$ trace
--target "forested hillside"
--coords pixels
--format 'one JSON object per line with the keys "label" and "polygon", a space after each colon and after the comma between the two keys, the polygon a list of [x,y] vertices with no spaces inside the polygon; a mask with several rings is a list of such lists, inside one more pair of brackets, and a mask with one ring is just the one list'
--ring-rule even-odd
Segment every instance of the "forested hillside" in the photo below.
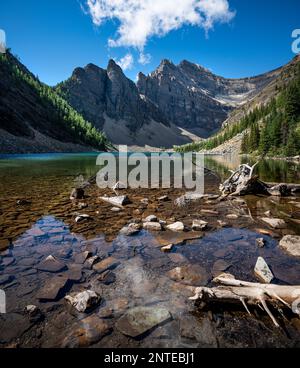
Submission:
{"label": "forested hillside", "polygon": [[[2,131],[1,138],[3,141],[0,145],[10,148],[21,139],[24,144],[29,144],[25,151],[31,151],[30,142],[32,142],[32,152],[44,150],[45,145],[45,151],[51,150],[51,138],[53,141],[55,147],[57,142],[62,143],[60,150],[63,150],[63,143],[90,147],[101,150],[105,149],[108,143],[106,137],[90,123],[88,122],[77,112],[60,96],[50,87],[42,83],[21,64],[18,59],[9,52],[0,56],[0,112],[1,116],[0,127]],[[70,149],[66,144],[66,150]],[[47,137],[49,138],[49,144],[48,146]],[[44,137],[44,142],[40,142]],[[23,147],[19,147],[21,151]]]}

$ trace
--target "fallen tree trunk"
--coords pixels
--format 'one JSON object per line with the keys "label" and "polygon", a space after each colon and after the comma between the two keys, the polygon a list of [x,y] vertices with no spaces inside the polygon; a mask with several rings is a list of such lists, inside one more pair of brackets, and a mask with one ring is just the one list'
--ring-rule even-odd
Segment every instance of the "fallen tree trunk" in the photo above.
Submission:
{"label": "fallen tree trunk", "polygon": [[285,286],[279,285],[254,283],[237,280],[231,274],[222,274],[213,281],[224,286],[221,286],[214,288],[201,287],[195,288],[195,295],[189,299],[194,300],[200,300],[206,303],[214,302],[227,303],[241,303],[249,314],[251,314],[247,305],[258,305],[262,310],[266,311],[276,327],[280,327],[276,319],[270,310],[268,305],[270,305],[278,310],[285,308],[289,309],[300,316],[300,286]]}
{"label": "fallen tree trunk", "polygon": [[259,179],[258,175],[254,175],[254,170],[258,163],[257,162],[254,166],[250,166],[247,164],[240,165],[236,171],[233,171],[231,176],[224,183],[220,185],[220,190],[222,193],[223,197],[230,196],[241,196],[249,194],[259,194],[263,195],[280,196],[288,196],[292,194],[300,191],[300,185],[292,184],[271,184],[265,183]]}

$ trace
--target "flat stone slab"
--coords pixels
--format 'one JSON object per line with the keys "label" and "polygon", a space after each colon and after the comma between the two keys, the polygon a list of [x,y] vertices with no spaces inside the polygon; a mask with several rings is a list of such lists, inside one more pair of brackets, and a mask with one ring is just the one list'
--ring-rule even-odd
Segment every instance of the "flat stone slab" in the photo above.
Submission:
{"label": "flat stone slab", "polygon": [[61,277],[57,276],[47,281],[42,289],[38,292],[37,297],[39,299],[45,301],[53,301],[57,300],[60,295],[60,294],[66,286],[68,282],[69,281],[67,277]]}
{"label": "flat stone slab", "polygon": [[60,272],[68,268],[67,267],[62,261],[58,260],[54,257],[51,255],[44,260],[36,266],[37,269],[41,271],[49,272],[54,273]]}
{"label": "flat stone slab", "polygon": [[102,273],[112,268],[113,268],[119,263],[118,260],[113,257],[109,257],[101,261],[93,266],[94,271],[95,271],[98,273]]}
{"label": "flat stone slab", "polygon": [[130,203],[128,196],[124,195],[123,196],[105,197],[100,197],[100,199],[104,201],[113,205],[113,206],[122,207]]}
{"label": "flat stone slab", "polygon": [[61,344],[63,348],[84,348],[94,344],[98,342],[105,336],[109,333],[111,329],[109,325],[104,321],[95,315],[92,315],[80,321],[76,326],[76,327],[69,332]]}
{"label": "flat stone slab", "polygon": [[214,263],[212,271],[214,277],[216,277],[220,275],[222,273],[228,270],[231,266],[231,264],[223,260],[218,260]]}
{"label": "flat stone slab", "polygon": [[262,281],[267,284],[271,283],[274,278],[274,276],[271,271],[268,265],[265,260],[261,257],[259,257],[255,266],[255,267],[254,271],[256,276]]}
{"label": "flat stone slab", "polygon": [[207,272],[202,266],[194,264],[190,264],[182,267],[177,267],[173,269],[168,272],[168,276],[174,281],[193,286],[206,286],[209,279],[209,276]]}
{"label": "flat stone slab", "polygon": [[267,218],[261,218],[261,220],[270,226],[275,229],[282,229],[286,228],[286,223],[285,221],[281,219],[271,218],[265,217]]}
{"label": "flat stone slab", "polygon": [[125,335],[133,338],[137,338],[149,332],[160,325],[169,321],[173,318],[170,313],[167,309],[159,307],[138,307],[130,310],[116,322],[116,327],[119,331]]}
{"label": "flat stone slab", "polygon": [[281,248],[287,252],[291,255],[296,257],[300,257],[300,236],[292,235],[288,235],[283,237],[279,244],[280,248]]}

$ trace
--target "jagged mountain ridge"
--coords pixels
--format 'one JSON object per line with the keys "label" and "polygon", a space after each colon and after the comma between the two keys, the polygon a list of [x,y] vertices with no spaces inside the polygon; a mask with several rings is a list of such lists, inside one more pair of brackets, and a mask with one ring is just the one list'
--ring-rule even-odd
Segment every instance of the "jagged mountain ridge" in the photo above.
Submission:
{"label": "jagged mountain ridge", "polygon": [[232,110],[248,101],[261,91],[261,90],[279,75],[281,68],[252,78],[234,79],[228,79],[214,75],[212,72],[198,65],[184,60],[177,66],[167,60],[163,60],[159,67],[152,74],[146,76],[140,72],[137,84],[140,92],[146,98],[158,107],[170,122],[205,138],[211,135],[219,129]]}
{"label": "jagged mountain ridge", "polygon": [[89,63],[85,68],[76,68],[69,79],[59,84],[56,89],[69,103],[87,119],[92,122],[99,129],[103,130],[111,141],[116,144],[123,144],[143,146],[164,147],[170,148],[175,144],[184,144],[192,141],[184,132],[165,118],[163,113],[151,102],[141,96],[135,83],[126,77],[120,67],[111,59],[106,70]]}
{"label": "jagged mountain ridge", "polygon": [[118,144],[143,145],[171,147],[208,137],[220,129],[223,123],[234,109],[254,97],[280,73],[280,69],[253,78],[235,79],[228,79],[217,76],[203,67],[184,60],[177,66],[167,60],[163,60],[158,68],[148,76],[140,73],[136,84],[126,77],[121,68],[111,59],[106,70],[90,64],[83,68],[76,68],[69,79],[59,84],[56,88],[73,107],[98,128],[103,130],[112,142]]}

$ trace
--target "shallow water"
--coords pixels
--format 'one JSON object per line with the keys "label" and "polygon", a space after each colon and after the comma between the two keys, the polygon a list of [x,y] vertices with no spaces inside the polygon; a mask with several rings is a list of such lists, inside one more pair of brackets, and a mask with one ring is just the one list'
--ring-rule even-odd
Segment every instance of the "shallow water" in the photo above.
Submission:
{"label": "shallow water", "polygon": [[[7,315],[0,316],[0,345],[15,342],[18,337],[20,346],[59,346],[69,333],[75,330],[84,316],[70,314],[63,302],[63,296],[73,291],[93,289],[102,296],[101,305],[92,313],[102,318],[104,311],[111,310],[105,317],[112,329],[110,334],[102,339],[97,345],[101,347],[153,347],[242,346],[291,346],[300,341],[300,337],[289,337],[279,334],[265,315],[257,315],[257,320],[249,319],[242,310],[232,314],[219,309],[212,314],[199,313],[194,303],[187,299],[193,294],[186,286],[212,286],[212,278],[224,270],[243,280],[256,281],[253,268],[258,256],[263,256],[276,276],[274,282],[281,284],[300,284],[300,262],[279,249],[277,240],[243,228],[227,228],[209,231],[200,238],[183,242],[179,241],[170,253],[161,252],[162,243],[159,235],[142,231],[135,237],[116,236],[113,241],[106,241],[105,234],[99,233],[87,238],[83,232],[76,232],[56,214],[64,204],[68,206],[70,191],[78,174],[87,178],[97,173],[96,154],[81,155],[42,155],[0,159],[0,179],[1,183],[0,204],[0,238],[9,242],[10,248],[0,254],[0,288],[5,290],[7,297]],[[137,306],[165,307],[172,315],[172,321],[159,327],[139,340],[127,338],[115,328],[116,321],[129,310]],[[87,250],[103,259],[112,256],[116,259],[111,282],[99,282],[99,276],[78,261],[78,255]],[[278,216],[283,216],[280,212],[297,212],[295,206],[287,201],[266,198],[248,197],[247,201],[253,215],[260,216],[270,207]],[[65,277],[69,280],[56,301],[43,302],[38,298],[40,291],[58,275]],[[50,254],[65,264],[65,268],[56,274],[39,270],[39,264]],[[23,308],[31,304],[39,306],[45,318],[38,323],[24,324]],[[172,272],[176,267],[183,267],[186,273],[182,279],[174,279]],[[262,249],[257,248],[255,240],[262,237],[266,240],[266,247]],[[300,234],[298,225],[291,222],[288,230]],[[30,201],[30,205],[16,205],[19,199]],[[223,163],[217,171],[222,176],[226,169]],[[295,183],[297,177],[287,173],[286,177]],[[274,181],[276,175],[270,172],[269,181]],[[295,170],[288,167],[288,172]],[[171,234],[168,239],[173,242]],[[226,335],[230,329],[231,335]],[[294,333],[291,329],[290,336]]]}

